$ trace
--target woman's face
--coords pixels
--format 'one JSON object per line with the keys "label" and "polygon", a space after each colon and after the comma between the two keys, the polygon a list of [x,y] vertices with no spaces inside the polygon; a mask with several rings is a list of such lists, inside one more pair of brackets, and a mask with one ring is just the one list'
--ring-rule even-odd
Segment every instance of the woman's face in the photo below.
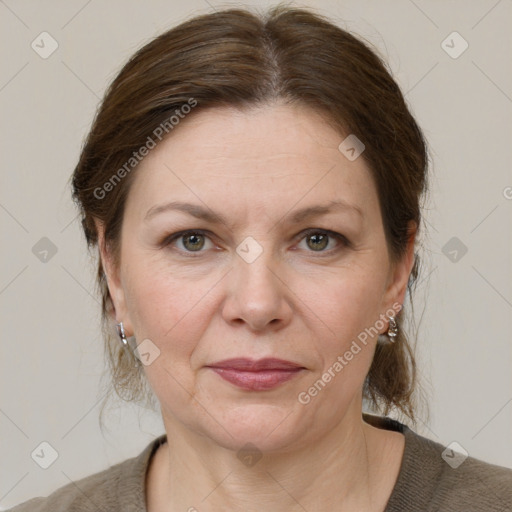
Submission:
{"label": "woman's face", "polygon": [[[235,449],[249,441],[262,450],[289,449],[313,442],[335,429],[345,417],[361,421],[361,390],[373,356],[376,340],[375,331],[386,332],[388,323],[383,315],[399,311],[412,263],[412,242],[405,260],[392,268],[390,263],[376,189],[362,157],[351,161],[337,148],[344,138],[314,112],[302,106],[263,106],[246,112],[223,108],[194,113],[186,119],[143,160],[136,172],[126,205],[119,268],[107,270],[117,318],[142,346],[145,373],[160,402],[167,431],[176,428],[209,438],[221,445]],[[250,388],[226,380],[211,365],[230,358],[275,358],[291,361],[303,369],[292,372],[236,373]],[[264,387],[267,378],[279,381]]]}

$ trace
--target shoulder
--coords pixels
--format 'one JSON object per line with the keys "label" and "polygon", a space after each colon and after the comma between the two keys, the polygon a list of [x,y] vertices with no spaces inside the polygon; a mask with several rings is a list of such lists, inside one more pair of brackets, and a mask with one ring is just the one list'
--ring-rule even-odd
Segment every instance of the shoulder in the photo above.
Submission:
{"label": "shoulder", "polygon": [[81,479],[75,482],[72,482],[56,490],[47,497],[36,497],[12,508],[9,512],[34,512],[67,511],[71,512],[80,511],[93,511],[108,509],[113,505],[111,500],[115,497],[111,491],[124,467],[132,462],[130,459],[108,469]]}
{"label": "shoulder", "polygon": [[512,469],[488,463],[470,456],[460,448],[454,450],[452,444],[446,446],[420,435],[406,427],[403,432],[406,437],[406,452],[405,450],[402,471],[397,482],[402,499],[406,496],[409,503],[422,503],[421,507],[416,509],[449,512],[467,511],[478,512],[501,512],[512,511]]}
{"label": "shoulder", "polygon": [[405,436],[405,445],[400,470],[394,487],[384,512],[401,512],[405,510],[409,512],[512,512],[512,469],[488,463],[463,453],[463,448],[452,442],[447,446],[420,435],[407,426],[391,418],[365,415],[365,420],[374,426],[400,432]]}
{"label": "shoulder", "polygon": [[149,444],[138,456],[128,459],[102,471],[68,484],[56,490],[47,497],[35,497],[12,508],[7,512],[95,512],[123,510],[123,512],[144,510],[145,491],[144,486],[145,475],[150,458],[165,436],[161,436]]}
{"label": "shoulder", "polygon": [[[437,492],[432,498],[432,502],[436,505],[438,510],[464,510],[492,512],[501,512],[512,511],[512,469],[488,463],[472,457],[466,457],[458,467],[451,467],[448,463],[444,464],[437,480]],[[446,452],[446,448],[442,447],[447,459],[450,455],[450,451]]]}

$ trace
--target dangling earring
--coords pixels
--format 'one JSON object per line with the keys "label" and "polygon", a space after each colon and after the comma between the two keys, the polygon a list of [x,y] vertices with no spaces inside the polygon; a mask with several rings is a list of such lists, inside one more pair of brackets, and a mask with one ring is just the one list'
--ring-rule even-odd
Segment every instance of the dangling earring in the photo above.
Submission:
{"label": "dangling earring", "polygon": [[398,326],[394,316],[389,316],[389,324],[387,332],[382,334],[379,334],[378,339],[379,344],[388,344],[396,342],[396,337],[398,333]]}
{"label": "dangling earring", "polygon": [[396,341],[395,339],[398,333],[398,327],[394,316],[390,316],[389,319],[389,325],[387,333],[388,339],[392,342]]}
{"label": "dangling earring", "polygon": [[127,346],[128,345],[127,338],[125,332],[124,327],[122,322],[118,323],[120,324],[116,324],[117,331],[119,336],[120,340],[124,346]]}

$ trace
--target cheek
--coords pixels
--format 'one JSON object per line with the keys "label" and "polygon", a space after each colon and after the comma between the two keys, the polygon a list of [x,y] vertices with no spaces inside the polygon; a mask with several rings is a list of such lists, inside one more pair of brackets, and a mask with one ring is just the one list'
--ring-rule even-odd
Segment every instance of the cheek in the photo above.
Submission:
{"label": "cheek", "polygon": [[383,276],[376,272],[372,266],[362,266],[342,270],[321,280],[308,278],[304,280],[301,287],[303,300],[314,314],[324,325],[329,334],[328,338],[339,344],[340,340],[348,342],[355,337],[362,331],[375,323],[379,316],[382,298],[383,284]]}
{"label": "cheek", "polygon": [[201,336],[201,326],[196,322],[201,305],[200,298],[184,289],[185,282],[177,280],[175,276],[154,270],[150,272],[140,272],[130,276],[126,283],[127,295],[127,306],[137,343],[148,338],[159,349],[159,355],[148,365],[144,366],[144,371],[151,387],[159,398],[165,397],[164,401],[183,407],[187,401],[188,394],[176,392],[181,389],[191,392],[194,387],[193,374],[190,369],[190,361],[198,340]]}
{"label": "cheek", "polygon": [[127,269],[124,282],[127,308],[137,340],[149,339],[157,345],[165,359],[172,363],[173,367],[187,364],[198,342],[201,338],[211,312],[209,291],[211,292],[218,280],[214,273],[199,273],[191,267],[186,269],[175,266],[171,268],[164,258],[151,258],[147,254],[139,253],[130,256],[131,265],[126,257]]}
{"label": "cheek", "polygon": [[123,247],[122,261],[124,262],[123,283],[127,308],[134,330],[138,336],[151,337],[165,329],[169,330],[176,324],[183,315],[194,289],[192,282],[188,286],[180,276],[180,268],[172,265],[166,260],[164,251],[158,250],[153,252],[142,248],[143,242],[139,242],[129,246]]}
{"label": "cheek", "polygon": [[373,358],[376,335],[371,329],[379,318],[383,283],[383,278],[379,273],[373,272],[371,266],[345,273],[341,272],[331,279],[324,281],[323,292],[318,285],[312,287],[310,279],[305,280],[304,296],[308,307],[314,314],[317,334],[314,338],[320,363],[311,379],[311,386],[316,386],[319,379],[327,384],[320,394],[322,398],[316,402],[317,413],[329,415],[333,402],[343,409],[355,395],[361,387],[370,367]]}
{"label": "cheek", "polygon": [[178,303],[176,295],[168,293],[168,284],[166,279],[158,279],[156,275],[150,273],[140,272],[133,272],[126,281],[125,287],[127,308],[137,338],[150,338],[150,339],[167,327],[167,329],[171,328],[173,319],[177,313],[176,308]]}
{"label": "cheek", "polygon": [[[197,340],[204,323],[214,314],[212,300],[218,302],[220,289],[215,290],[216,285],[222,288],[226,283],[219,282],[219,275],[210,268],[208,272],[192,266],[186,268],[174,267],[171,271],[160,259],[153,260],[143,253],[131,258],[133,264],[128,264],[124,282],[127,308],[137,339],[147,338],[166,344],[166,350],[176,350],[187,351],[187,339]],[[297,315],[311,318],[309,327],[322,339],[331,340],[333,344],[339,346],[340,340],[349,341],[366,328],[374,324],[380,313],[384,277],[376,269],[375,255],[365,254],[357,264],[351,264],[344,268],[320,269],[310,272],[288,274],[289,287],[300,300],[296,301],[292,296],[281,300],[290,300]],[[325,330],[325,335],[321,334],[320,330]]]}

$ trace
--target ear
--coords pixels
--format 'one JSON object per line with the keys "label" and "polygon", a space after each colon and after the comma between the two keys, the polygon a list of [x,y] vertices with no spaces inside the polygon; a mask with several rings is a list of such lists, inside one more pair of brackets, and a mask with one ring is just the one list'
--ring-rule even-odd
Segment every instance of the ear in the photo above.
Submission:
{"label": "ear", "polygon": [[115,261],[112,253],[105,240],[104,231],[104,225],[99,221],[95,220],[98,236],[98,245],[99,255],[101,259],[103,270],[105,274],[110,295],[113,303],[116,324],[122,321],[127,337],[133,336],[133,327],[127,311],[125,293],[122,283],[119,269]]}
{"label": "ear", "polygon": [[403,305],[404,301],[410,274],[414,265],[415,257],[414,252],[417,229],[417,225],[414,221],[410,221],[408,228],[408,240],[406,250],[401,259],[393,265],[388,281],[385,294],[385,299],[383,305],[389,310],[394,310],[398,313],[397,308],[392,306],[398,304]]}

